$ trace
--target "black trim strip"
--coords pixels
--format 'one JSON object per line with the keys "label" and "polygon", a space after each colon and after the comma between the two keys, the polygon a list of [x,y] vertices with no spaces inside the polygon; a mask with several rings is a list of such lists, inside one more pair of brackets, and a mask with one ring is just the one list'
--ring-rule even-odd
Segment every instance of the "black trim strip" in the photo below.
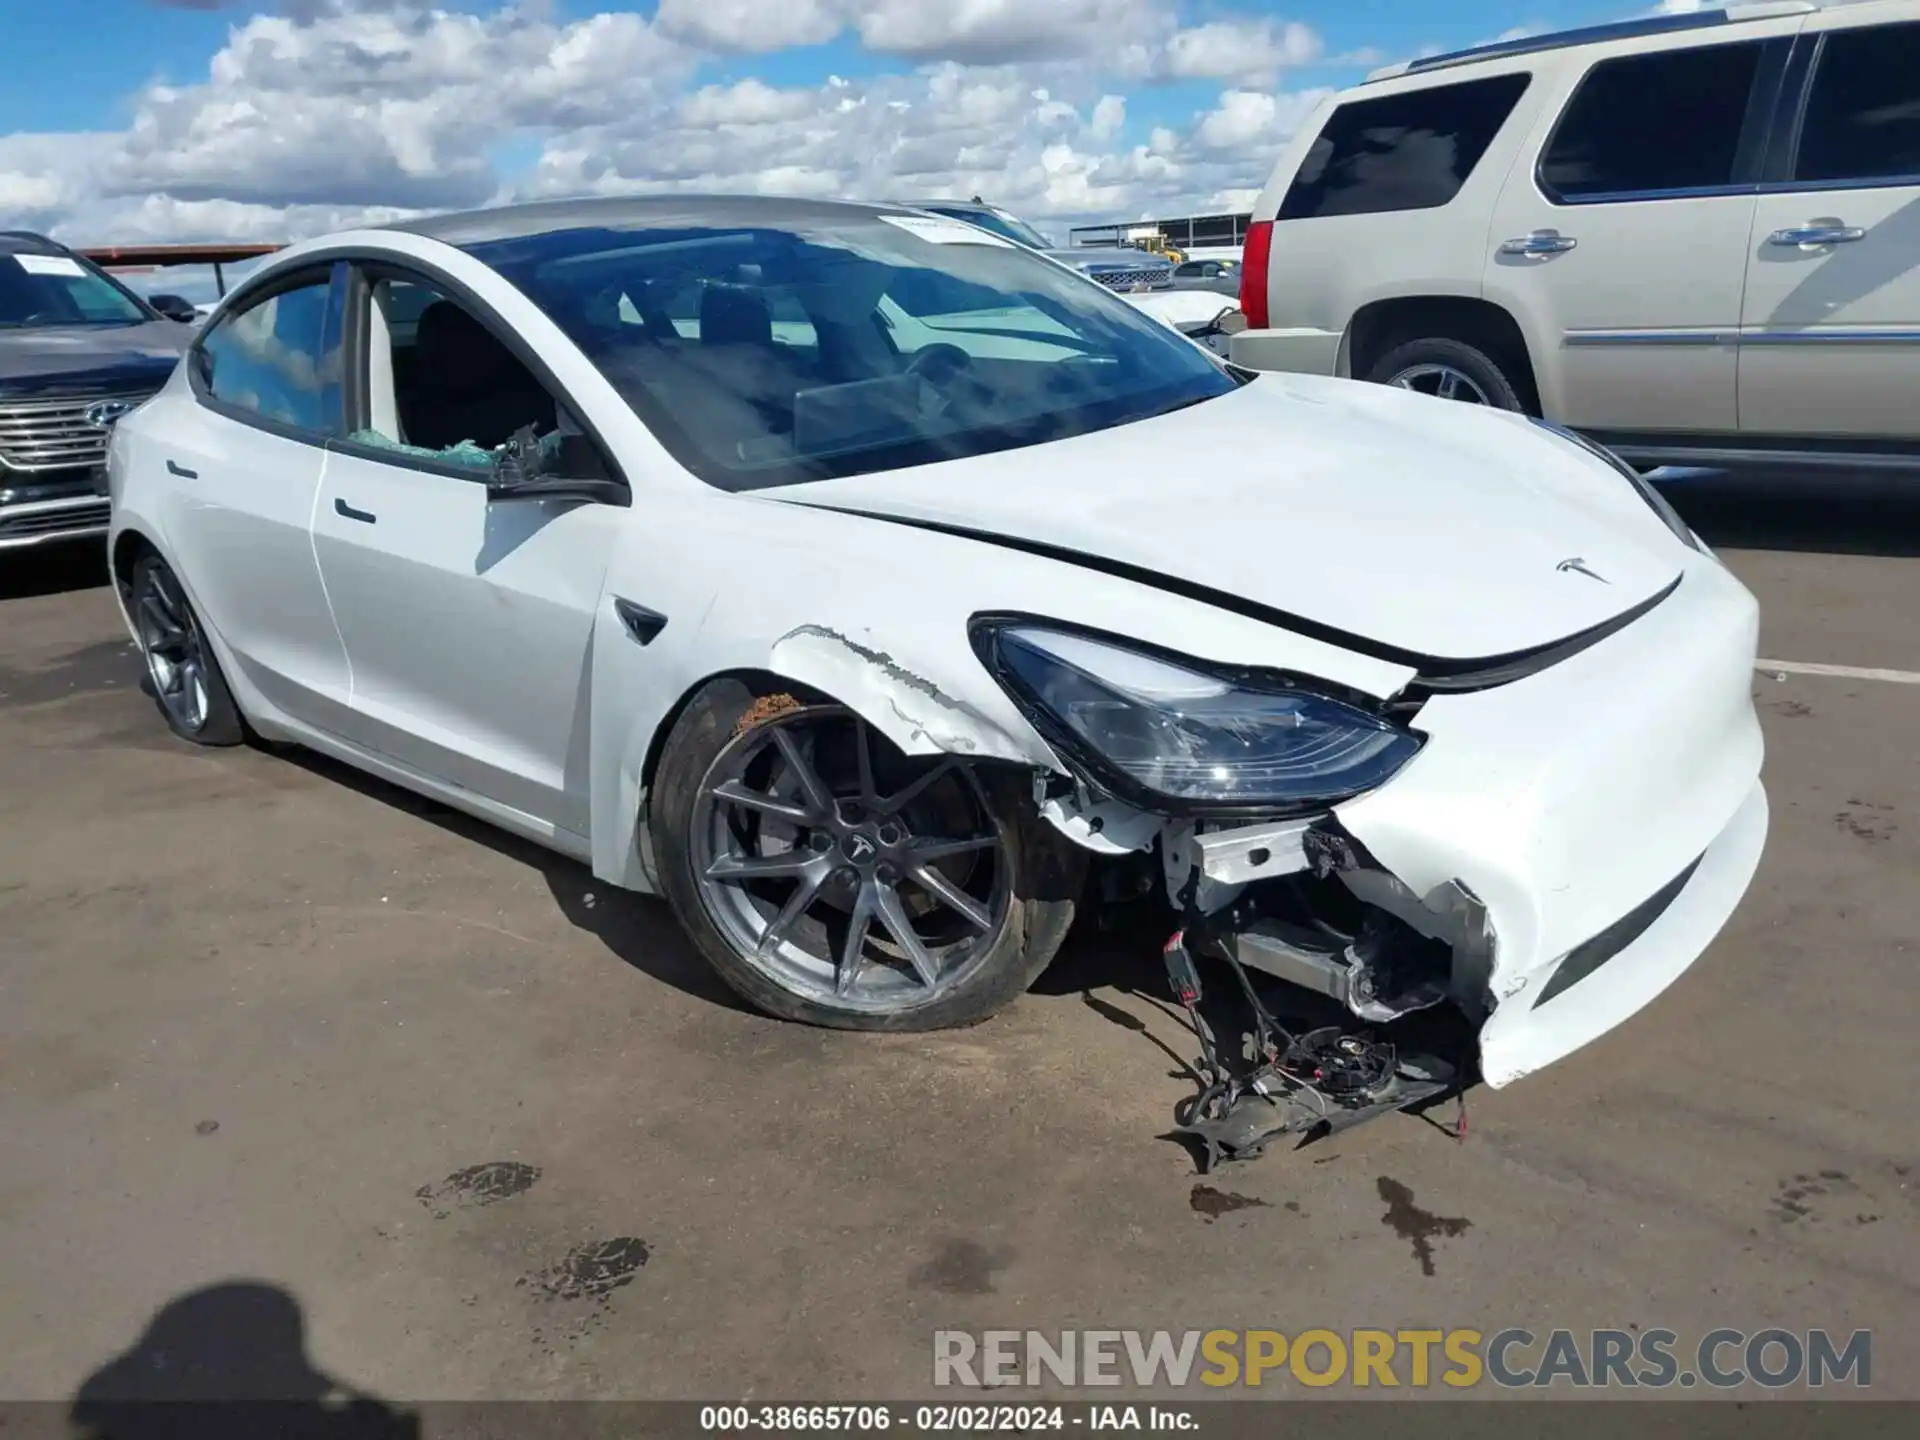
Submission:
{"label": "black trim strip", "polygon": [[1552,666],[1625,628],[1659,605],[1680,586],[1679,575],[1662,590],[1612,619],[1558,641],[1494,657],[1456,659],[1427,656],[1386,644],[1220,590],[1124,562],[1034,540],[945,523],[784,498],[785,503],[955,536],[1039,556],[1157,589],[1253,619],[1381,661],[1411,667],[1417,672],[1411,687],[1430,693],[1477,691],[1511,683]]}
{"label": "black trim strip", "polygon": [[1663,915],[1691,879],[1701,861],[1704,853],[1653,895],[1604,930],[1570,951],[1528,1008],[1536,1009],[1590,975],[1637,940]]}

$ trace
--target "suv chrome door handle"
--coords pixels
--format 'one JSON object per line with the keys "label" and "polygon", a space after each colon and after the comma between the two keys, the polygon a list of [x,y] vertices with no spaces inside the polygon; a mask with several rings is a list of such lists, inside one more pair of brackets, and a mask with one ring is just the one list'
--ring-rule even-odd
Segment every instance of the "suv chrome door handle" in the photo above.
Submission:
{"label": "suv chrome door handle", "polygon": [[1514,256],[1542,256],[1561,253],[1572,250],[1578,243],[1573,237],[1562,236],[1557,230],[1542,229],[1531,232],[1526,236],[1507,240],[1499,246],[1499,254]]}
{"label": "suv chrome door handle", "polygon": [[1864,238],[1864,228],[1832,223],[1814,223],[1803,226],[1786,228],[1774,231],[1768,236],[1768,243],[1773,245],[1802,247],[1851,242]]}

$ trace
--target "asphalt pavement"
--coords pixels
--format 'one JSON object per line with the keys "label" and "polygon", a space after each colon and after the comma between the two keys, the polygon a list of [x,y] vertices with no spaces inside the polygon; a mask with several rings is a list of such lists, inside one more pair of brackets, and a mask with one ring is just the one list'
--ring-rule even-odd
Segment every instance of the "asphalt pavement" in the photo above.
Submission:
{"label": "asphalt pavement", "polygon": [[279,1390],[323,1382],[382,1397],[895,1397],[927,1393],[935,1329],[1453,1327],[1873,1330],[1874,1393],[1920,1399],[1920,1125],[1920,983],[1920,685],[1844,671],[1920,672],[1920,487],[1880,479],[1694,477],[1669,493],[1762,600],[1765,656],[1844,673],[1756,672],[1774,827],[1754,890],[1711,951],[1649,1010],[1585,1050],[1505,1091],[1475,1090],[1464,1142],[1433,1117],[1393,1116],[1331,1141],[1205,1177],[1165,1134],[1192,1045],[1159,995],[1152,935],[1077,939],[1029,997],[981,1028],[933,1036],[863,1037],[812,1031],[748,1014],[710,977],[657,902],[611,892],[578,867],[327,762],[293,753],[198,750],[170,739],[146,697],[94,552],[0,558],[0,1397],[65,1401],[126,1380]]}

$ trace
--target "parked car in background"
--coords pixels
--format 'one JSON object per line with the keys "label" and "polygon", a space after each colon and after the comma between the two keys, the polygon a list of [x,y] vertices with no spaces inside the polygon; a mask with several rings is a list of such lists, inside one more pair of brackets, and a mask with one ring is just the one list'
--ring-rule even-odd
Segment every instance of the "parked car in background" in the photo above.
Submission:
{"label": "parked car in background", "polygon": [[946,201],[914,202],[916,208],[973,224],[1069,265],[1111,289],[1122,292],[1155,291],[1175,288],[1173,263],[1165,257],[1129,246],[1095,246],[1059,247],[1033,227],[1009,213],[977,199],[969,202]]}
{"label": "parked car in background", "polygon": [[1126,295],[1125,299],[1137,309],[1162,321],[1223,358],[1230,358],[1231,337],[1244,327],[1244,318],[1235,301],[1210,289],[1177,289]]}
{"label": "parked car in background", "polygon": [[1524,39],[1395,66],[1326,102],[1282,157],[1257,206],[1246,247],[1243,307],[1250,327],[1233,341],[1233,359],[1246,366],[1348,376],[1544,416],[1594,436],[1637,465],[1843,462],[1918,468],[1920,463],[1920,0],[1872,0],[1825,10],[1806,3],[1746,5]]}
{"label": "parked car in background", "polygon": [[105,534],[109,519],[103,471],[110,422],[150,398],[165,382],[192,336],[192,327],[163,313],[162,305],[191,315],[191,307],[164,296],[150,303],[64,245],[36,233],[0,231],[0,552]]}
{"label": "parked car in background", "polygon": [[1212,291],[1238,299],[1241,285],[1241,266],[1237,260],[1204,259],[1187,261],[1175,267],[1173,281],[1176,289]]}

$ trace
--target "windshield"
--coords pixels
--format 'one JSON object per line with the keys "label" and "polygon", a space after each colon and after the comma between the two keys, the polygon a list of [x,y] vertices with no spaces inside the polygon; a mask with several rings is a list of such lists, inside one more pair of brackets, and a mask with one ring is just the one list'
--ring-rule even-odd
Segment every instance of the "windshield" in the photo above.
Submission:
{"label": "windshield", "polygon": [[1179,334],[1070,271],[1013,244],[949,220],[904,215],[856,215],[802,228],[582,229],[469,245],[468,250],[509,278],[570,335],[680,462],[705,481],[728,490],[750,490],[949,460],[1050,441],[1137,421],[1229,392],[1239,384],[1222,364]]}
{"label": "windshield", "polygon": [[0,328],[31,328],[88,325],[125,325],[142,323],[151,318],[113,282],[69,255],[0,251]]}
{"label": "windshield", "polygon": [[1023,222],[1012,217],[989,210],[966,207],[944,207],[936,205],[924,207],[932,212],[963,220],[1030,248],[1043,251],[1055,248],[1044,236]]}

